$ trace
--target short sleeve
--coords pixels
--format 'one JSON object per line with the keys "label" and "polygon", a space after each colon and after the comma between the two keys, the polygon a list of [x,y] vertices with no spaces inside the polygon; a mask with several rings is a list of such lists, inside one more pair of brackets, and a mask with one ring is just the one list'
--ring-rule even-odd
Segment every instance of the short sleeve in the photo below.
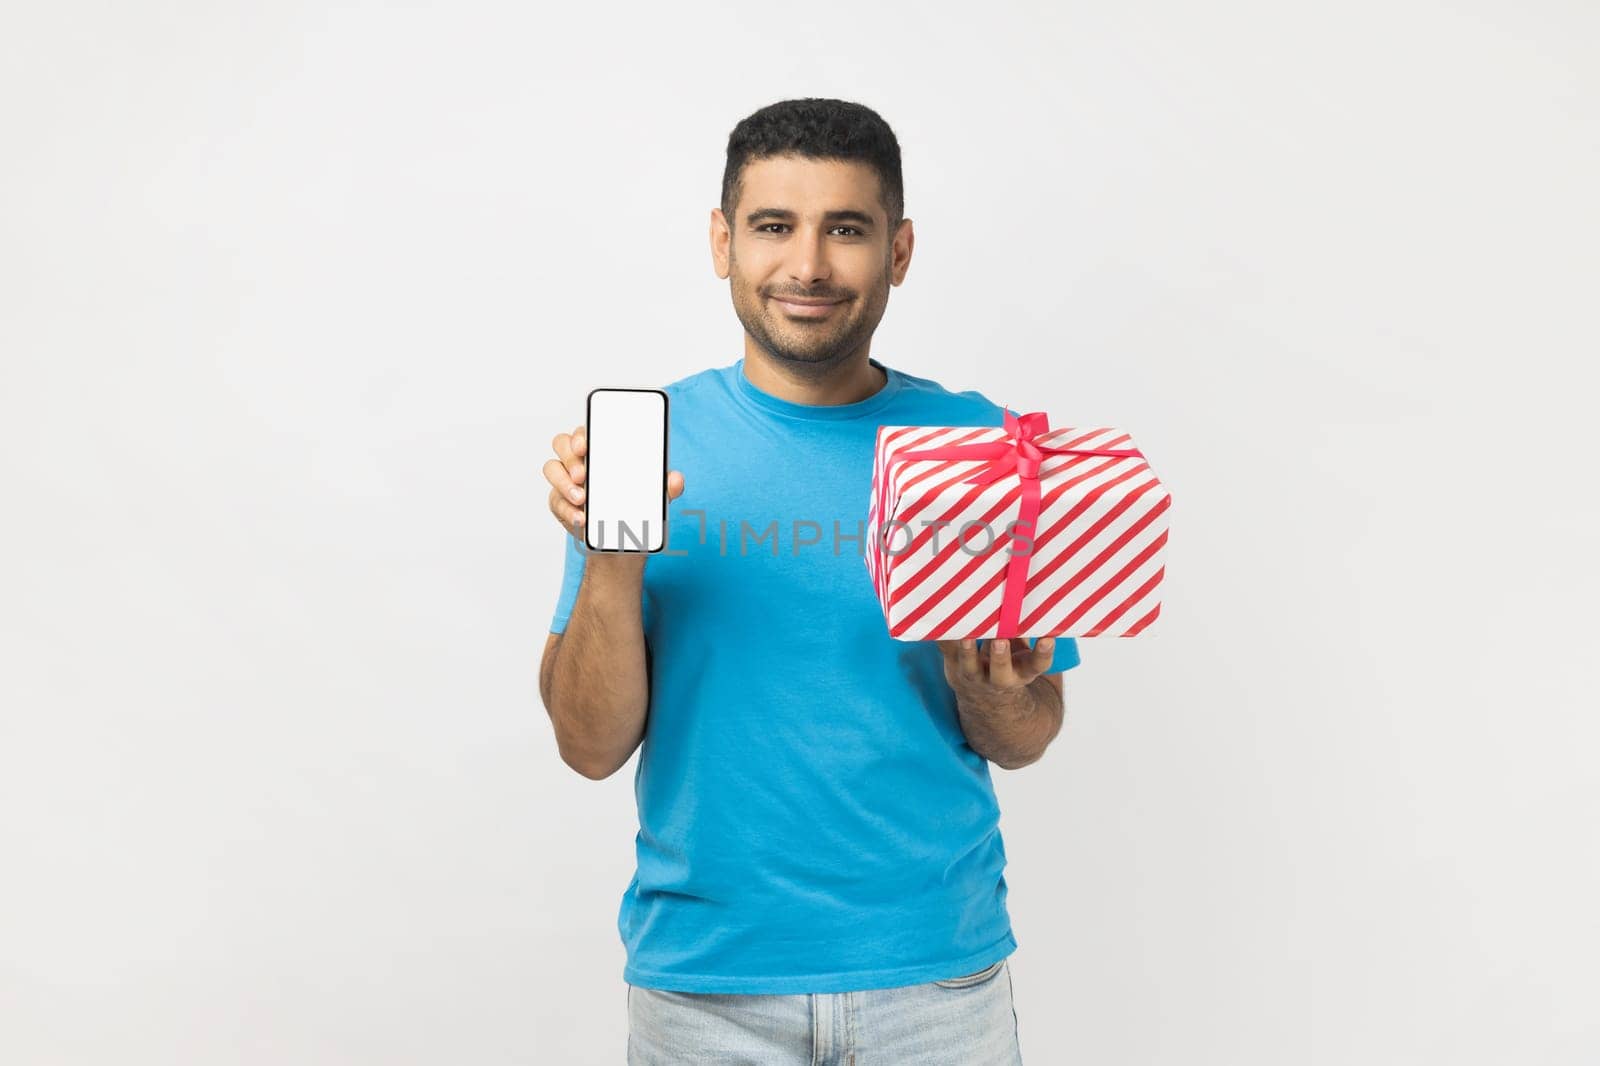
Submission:
{"label": "short sleeve", "polygon": [[552,633],[563,633],[577,597],[585,566],[585,552],[580,548],[576,537],[570,534],[564,534],[565,548],[563,578],[553,618],[550,627]]}

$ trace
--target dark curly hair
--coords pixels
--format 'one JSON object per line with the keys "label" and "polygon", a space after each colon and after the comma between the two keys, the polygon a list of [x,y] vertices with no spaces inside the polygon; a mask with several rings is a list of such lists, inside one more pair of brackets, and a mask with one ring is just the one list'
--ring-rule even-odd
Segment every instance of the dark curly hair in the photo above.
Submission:
{"label": "dark curly hair", "polygon": [[870,165],[880,177],[881,204],[887,214],[891,236],[904,217],[904,200],[899,143],[889,125],[873,110],[857,103],[825,98],[804,98],[781,101],[762,108],[739,122],[729,136],[721,197],[721,209],[732,226],[741,190],[742,170],[747,163],[764,158],[791,154],[813,159],[861,161]]}

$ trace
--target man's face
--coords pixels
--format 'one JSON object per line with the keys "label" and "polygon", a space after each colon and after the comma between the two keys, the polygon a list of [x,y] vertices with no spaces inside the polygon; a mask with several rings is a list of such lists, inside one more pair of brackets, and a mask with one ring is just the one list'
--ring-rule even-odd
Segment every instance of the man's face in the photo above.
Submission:
{"label": "man's face", "polygon": [[[799,374],[818,378],[842,363],[869,341],[886,308],[890,286],[901,284],[913,246],[910,220],[903,220],[896,235],[888,232],[876,171],[864,163],[781,156],[752,161],[743,168],[741,197],[731,219],[713,210],[712,241],[718,276],[729,278],[735,311],[750,338],[772,357]],[[786,303],[784,299],[822,301],[821,307]]]}

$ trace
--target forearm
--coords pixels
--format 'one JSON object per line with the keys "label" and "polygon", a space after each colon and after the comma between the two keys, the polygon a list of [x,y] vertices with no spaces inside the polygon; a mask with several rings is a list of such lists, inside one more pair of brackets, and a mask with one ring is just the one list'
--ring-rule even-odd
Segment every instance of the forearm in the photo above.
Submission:
{"label": "forearm", "polygon": [[541,693],[552,720],[563,760],[584,775],[600,780],[624,764],[643,738],[649,699],[649,687],[641,604],[644,559],[640,556],[591,553],[585,561],[585,571],[567,626],[555,648],[546,676],[541,679]]}
{"label": "forearm", "polygon": [[1061,694],[1046,676],[1041,675],[1027,685],[1013,689],[976,690],[959,695],[957,701],[960,725],[970,747],[981,755],[1005,769],[1017,769],[1037,761],[1060,730],[1064,712]]}

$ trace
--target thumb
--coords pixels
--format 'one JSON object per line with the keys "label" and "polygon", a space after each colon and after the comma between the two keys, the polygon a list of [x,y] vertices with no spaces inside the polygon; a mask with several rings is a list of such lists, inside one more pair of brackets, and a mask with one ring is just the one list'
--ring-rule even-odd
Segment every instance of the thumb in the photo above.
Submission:
{"label": "thumb", "polygon": [[685,479],[681,471],[673,470],[668,474],[667,486],[669,499],[675,499],[683,494],[685,490]]}

